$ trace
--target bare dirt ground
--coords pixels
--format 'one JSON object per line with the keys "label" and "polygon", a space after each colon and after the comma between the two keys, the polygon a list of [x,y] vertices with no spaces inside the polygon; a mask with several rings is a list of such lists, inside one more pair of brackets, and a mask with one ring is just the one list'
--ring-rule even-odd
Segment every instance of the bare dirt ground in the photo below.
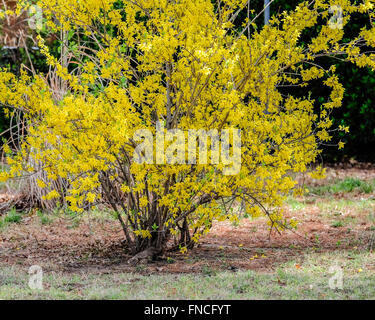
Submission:
{"label": "bare dirt ground", "polygon": [[[296,217],[300,223],[296,232],[286,231],[282,234],[272,233],[270,239],[265,217],[255,220],[243,219],[238,227],[228,222],[215,223],[210,233],[204,237],[199,246],[184,254],[177,252],[168,253],[158,261],[149,264],[132,266],[126,262],[131,257],[125,252],[122,231],[117,222],[109,219],[83,218],[77,223],[66,217],[56,217],[48,224],[42,225],[38,216],[33,212],[23,217],[20,223],[13,223],[0,233],[0,265],[21,265],[27,267],[36,264],[40,265],[47,271],[106,273],[123,272],[136,272],[144,274],[163,273],[184,273],[207,272],[211,270],[244,270],[249,269],[267,272],[275,270],[279,264],[291,260],[303,262],[305,251],[327,252],[342,249],[367,248],[374,234],[373,223],[367,219],[368,210],[347,211],[346,216],[355,218],[357,222],[349,227],[334,227],[319,206],[321,199],[310,197],[296,199],[304,205],[296,211],[286,204],[286,217]],[[366,180],[375,178],[375,168],[350,168],[342,169],[328,168],[327,181],[350,176]],[[362,199],[360,194],[353,193],[345,196],[354,199]],[[334,196],[339,199],[344,196],[339,194]],[[373,193],[365,197],[374,197]],[[309,185],[316,182],[308,181]]]}

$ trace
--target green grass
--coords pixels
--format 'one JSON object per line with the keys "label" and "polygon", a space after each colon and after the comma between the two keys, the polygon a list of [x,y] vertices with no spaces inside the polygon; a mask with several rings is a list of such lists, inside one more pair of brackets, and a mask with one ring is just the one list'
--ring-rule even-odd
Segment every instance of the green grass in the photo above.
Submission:
{"label": "green grass", "polygon": [[346,193],[356,191],[363,193],[369,194],[375,191],[375,180],[369,181],[363,181],[359,179],[355,178],[347,178],[345,179],[336,181],[335,183],[319,186],[309,187],[309,194],[312,194],[320,196],[329,195],[329,194]]}
{"label": "green grass", "polygon": [[51,215],[49,215],[41,211],[38,211],[37,214],[39,218],[40,222],[42,225],[46,225],[50,224],[53,220],[53,216]]}
{"label": "green grass", "polygon": [[16,211],[16,209],[12,208],[5,216],[1,217],[0,218],[0,229],[4,228],[8,225],[12,223],[19,223],[22,219],[22,214]]}
{"label": "green grass", "polygon": [[375,200],[373,199],[349,200],[351,199],[330,199],[326,198],[316,202],[316,206],[320,209],[320,216],[328,223],[333,227],[339,228],[340,227],[350,227],[354,228],[361,222],[373,224],[375,223]]}
{"label": "green grass", "polygon": [[289,196],[286,201],[286,204],[294,211],[298,211],[303,210],[306,206],[303,202],[299,201],[296,199],[290,196]]}
{"label": "green grass", "polygon": [[341,221],[334,221],[331,225],[331,226],[337,228],[345,226],[343,225],[345,224]]}
{"label": "green grass", "polygon": [[[315,203],[320,210],[322,215],[328,218],[332,218],[336,219],[340,218],[351,219],[351,215],[357,216],[359,217],[360,215],[365,216],[367,215],[369,222],[374,222],[375,204],[375,199],[363,199],[354,201],[349,199],[331,199],[327,200],[323,199]],[[349,212],[352,214],[348,216]]]}
{"label": "green grass", "polygon": [[328,223],[333,227],[354,226],[360,222],[367,222],[375,225],[375,198],[359,199],[341,199],[322,197],[317,200],[315,199],[312,203],[308,204],[306,198],[300,199],[296,199],[292,197],[287,197],[286,204],[291,211],[300,211],[308,208],[310,204],[318,207],[320,211],[319,215],[323,220],[324,222]]}
{"label": "green grass", "polygon": [[[208,268],[203,274],[164,274],[144,276],[132,273],[98,274],[84,272],[73,274],[51,273],[45,272],[43,282],[44,290],[32,290],[28,288],[28,276],[27,271],[19,268],[0,267],[0,299],[205,299],[353,299],[375,299],[375,293],[374,254],[367,252],[347,252],[341,251],[327,254],[310,253],[306,255],[303,262],[291,261],[282,265],[274,273],[263,273],[251,271],[227,272],[217,272]],[[330,289],[328,283],[332,274],[328,271],[330,266],[339,265],[343,271],[343,289]],[[295,268],[298,262],[299,268]]]}

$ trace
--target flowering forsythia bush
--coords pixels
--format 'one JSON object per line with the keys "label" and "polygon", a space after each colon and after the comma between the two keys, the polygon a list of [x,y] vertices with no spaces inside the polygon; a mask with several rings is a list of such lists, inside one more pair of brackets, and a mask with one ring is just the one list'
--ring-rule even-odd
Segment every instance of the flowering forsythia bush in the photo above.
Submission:
{"label": "flowering forsythia bush", "polygon": [[[325,56],[336,56],[361,66],[375,67],[375,55],[370,53],[375,44],[375,28],[363,29],[354,39],[346,39],[344,31],[353,14],[367,14],[373,20],[373,0],[352,3],[347,0],[322,0],[303,2],[291,13],[282,13],[271,20],[270,24],[258,31],[253,20],[247,19],[238,24],[238,13],[249,5],[248,0],[177,0],[137,0],[131,1],[99,0],[41,0],[36,3],[43,10],[46,26],[51,32],[61,37],[61,57],[53,56],[41,36],[39,46],[51,68],[50,75],[32,74],[25,70],[19,78],[3,69],[0,74],[0,103],[6,106],[8,115],[21,111],[28,128],[16,152],[8,146],[4,147],[10,169],[1,173],[1,180],[35,174],[42,169],[48,178],[38,180],[39,187],[48,190],[45,199],[64,198],[72,210],[79,213],[104,201],[110,204],[122,226],[129,247],[134,254],[152,246],[161,251],[171,240],[183,251],[194,244],[211,228],[213,220],[238,219],[234,204],[241,202],[247,214],[254,217],[267,215],[270,227],[279,230],[296,226],[296,221],[283,218],[281,206],[286,195],[293,189],[299,193],[293,173],[305,172],[320,154],[319,144],[329,142],[333,130],[329,116],[332,109],[340,106],[344,90],[333,68],[319,67],[318,59]],[[166,130],[220,130],[234,128],[241,131],[240,165],[234,174],[223,174],[226,163],[190,164],[187,160],[187,153],[182,153],[183,161],[177,164],[163,163],[136,163],[134,150],[141,140],[134,139],[137,130],[147,129],[157,136],[157,124]],[[310,81],[317,81],[331,89],[331,97],[316,110],[314,97],[299,98],[282,94],[281,88],[287,86],[307,86]],[[338,4],[343,11],[342,28],[335,25],[330,8]],[[322,25],[308,43],[301,44],[300,35],[318,24]],[[53,187],[55,179],[65,179],[67,187],[63,191]],[[165,138],[162,148],[170,146],[174,140]],[[310,174],[318,176],[324,173],[320,167]],[[26,2],[19,4],[19,11],[28,6]],[[160,151],[154,140],[154,154]],[[243,28],[234,28],[235,23]]]}

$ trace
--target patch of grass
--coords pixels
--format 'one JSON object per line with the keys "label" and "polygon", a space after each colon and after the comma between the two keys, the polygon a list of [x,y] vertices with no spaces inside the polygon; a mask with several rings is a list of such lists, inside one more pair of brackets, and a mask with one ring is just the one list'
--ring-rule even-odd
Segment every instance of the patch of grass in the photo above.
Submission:
{"label": "patch of grass", "polygon": [[367,221],[372,222],[373,214],[375,207],[375,201],[371,199],[356,200],[356,201],[345,199],[336,200],[336,199],[323,199],[316,204],[320,210],[322,216],[329,220],[331,224],[336,221],[340,221],[346,224],[352,224],[354,225],[359,222],[358,219],[362,221]]}
{"label": "patch of grass", "polygon": [[67,227],[70,229],[74,229],[78,227],[79,227],[80,224],[83,217],[82,214],[80,214],[71,210],[70,208],[66,208],[63,212],[63,217],[69,221],[69,225]]}
{"label": "patch of grass", "polygon": [[375,183],[371,183],[365,182],[364,183],[363,182],[359,188],[362,193],[364,193],[368,194],[374,192],[375,188]]}
{"label": "patch of grass", "polygon": [[[280,265],[275,272],[267,273],[251,271],[225,272],[209,272],[198,274],[154,274],[145,276],[131,273],[93,274],[82,272],[74,274],[66,274],[45,271],[43,281],[44,290],[32,290],[28,288],[28,271],[21,268],[0,267],[0,299],[170,299],[187,299],[191,300],[200,299],[204,300],[213,299],[373,299],[375,295],[375,278],[374,269],[375,253],[351,251],[338,251],[326,253],[307,253],[302,261],[293,261]],[[329,280],[333,275],[330,269],[334,265],[342,269],[343,279],[343,289],[330,289]]]}
{"label": "patch of grass", "polygon": [[374,192],[375,188],[375,180],[369,181],[363,181],[357,178],[347,178],[345,179],[336,181],[335,183],[319,186],[313,187],[309,187],[309,193],[321,196],[332,194],[354,192],[352,191],[357,191],[368,194]]}
{"label": "patch of grass", "polygon": [[38,210],[37,214],[39,218],[41,224],[44,225],[50,224],[53,220],[49,215],[43,212],[39,211]]}
{"label": "patch of grass", "polygon": [[337,228],[345,226],[344,225],[342,221],[334,221],[331,225],[331,226]]}
{"label": "patch of grass", "polygon": [[4,217],[4,222],[7,223],[19,223],[21,221],[22,217],[22,216],[18,211],[17,213],[16,209],[11,209],[8,214]]}
{"label": "patch of grass", "polygon": [[115,212],[106,208],[102,209],[97,208],[86,212],[80,213],[75,212],[68,208],[63,209],[59,209],[55,214],[55,215],[63,218],[69,221],[68,229],[74,229],[79,227],[80,223],[88,220],[97,222],[114,221],[117,223],[117,217]]}
{"label": "patch of grass", "polygon": [[347,192],[351,192],[360,187],[364,184],[364,182],[357,178],[347,178],[343,180],[338,182],[335,187],[336,187],[337,191]]}
{"label": "patch of grass", "polygon": [[292,197],[288,197],[287,201],[286,202],[290,207],[293,211],[298,211],[303,210],[306,206],[303,202],[299,201],[296,199]]}
{"label": "patch of grass", "polygon": [[12,208],[6,215],[1,218],[0,219],[0,229],[3,228],[12,223],[19,223],[22,219],[22,214],[18,212],[17,212],[15,208]]}
{"label": "patch of grass", "polygon": [[212,276],[216,275],[217,273],[217,271],[213,269],[209,266],[203,266],[202,271],[203,275],[211,277]]}

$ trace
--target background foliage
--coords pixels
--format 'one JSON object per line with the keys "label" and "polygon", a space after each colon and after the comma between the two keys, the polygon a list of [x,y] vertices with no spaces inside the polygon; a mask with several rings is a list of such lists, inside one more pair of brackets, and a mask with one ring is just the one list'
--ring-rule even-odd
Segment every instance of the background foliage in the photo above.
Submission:
{"label": "background foliage", "polygon": [[[323,159],[327,162],[333,162],[346,161],[352,158],[358,161],[374,162],[375,156],[375,110],[374,106],[375,102],[375,73],[367,67],[361,68],[349,63],[331,59],[326,57],[322,65],[330,65],[333,61],[337,67],[337,73],[345,88],[345,93],[342,107],[334,109],[332,113],[335,128],[341,125],[350,127],[350,133],[339,132],[335,136],[335,141],[341,141],[345,142],[345,148],[340,150],[336,147],[331,145],[327,146],[323,146]],[[271,16],[284,11],[293,10],[302,0],[274,0],[271,5]],[[358,15],[353,20],[346,28],[347,35],[350,36],[356,33],[364,26],[369,26],[368,18]],[[310,86],[308,88],[298,89],[301,97],[311,92],[320,94],[323,101],[329,93],[327,89],[318,85],[316,87]],[[263,0],[251,0],[251,6],[255,12],[253,16],[262,9],[264,4]],[[263,24],[263,17],[261,17],[256,21],[260,29]],[[241,14],[246,16],[246,11]],[[289,92],[296,89],[288,89]]]}

